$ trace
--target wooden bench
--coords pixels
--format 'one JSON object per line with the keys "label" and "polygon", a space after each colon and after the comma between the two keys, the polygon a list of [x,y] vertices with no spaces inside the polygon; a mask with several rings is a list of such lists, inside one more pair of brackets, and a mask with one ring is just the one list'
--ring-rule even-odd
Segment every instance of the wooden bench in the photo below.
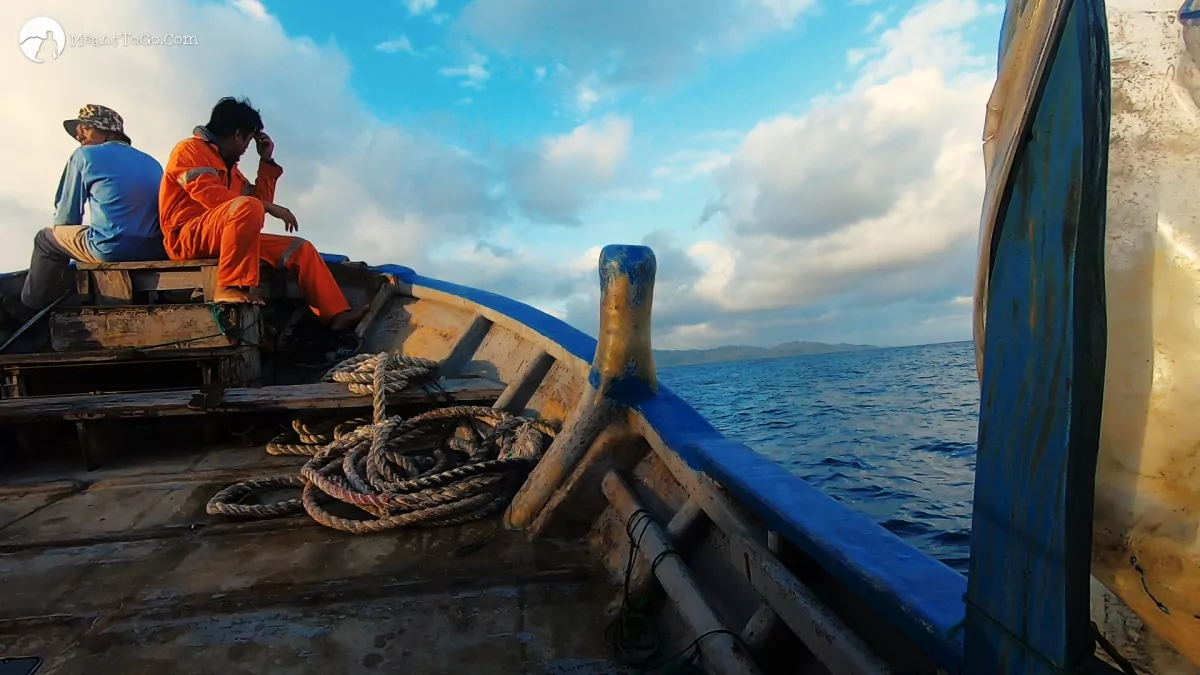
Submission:
{"label": "wooden bench", "polygon": [[[368,409],[372,408],[372,396],[351,393],[346,385],[339,383],[308,384],[226,389],[214,404],[207,406],[193,406],[194,399],[203,392],[188,390],[17,398],[0,401],[0,424],[8,424],[52,420],[74,421],[80,444],[88,470],[96,468],[102,458],[124,443],[119,420],[195,415],[307,410]],[[477,377],[439,380],[436,387],[408,389],[388,397],[388,405],[417,404],[429,401],[492,404],[506,388],[503,384]]]}
{"label": "wooden bench", "polygon": [[97,305],[132,305],[135,292],[144,291],[155,293],[159,291],[178,290],[200,290],[205,302],[210,302],[215,288],[217,259],[199,259],[182,261],[159,261],[108,263],[77,263],[77,293],[89,298]]}
{"label": "wooden bench", "polygon": [[[196,259],[181,261],[157,261],[110,263],[77,263],[76,292],[98,305],[130,305],[144,293],[152,305],[161,292],[192,290],[191,298],[211,302],[216,288],[217,259]],[[265,298],[278,297],[301,298],[299,288],[291,275],[263,263],[259,293]]]}
{"label": "wooden bench", "polygon": [[130,367],[151,369],[157,373],[174,372],[177,379],[166,378],[161,382],[169,387],[201,386],[220,381],[236,386],[254,386],[261,377],[261,362],[257,348],[242,346],[182,349],[120,350],[91,350],[67,352],[43,352],[0,356],[0,400],[51,395],[74,395],[98,391],[128,389],[137,382],[129,382]]}

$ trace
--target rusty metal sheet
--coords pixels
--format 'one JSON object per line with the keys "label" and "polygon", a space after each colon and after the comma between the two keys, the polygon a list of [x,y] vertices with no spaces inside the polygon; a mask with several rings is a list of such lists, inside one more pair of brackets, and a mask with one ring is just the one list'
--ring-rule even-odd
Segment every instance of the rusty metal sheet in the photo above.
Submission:
{"label": "rusty metal sheet", "polygon": [[[1125,604],[1106,603],[1098,618],[1102,624],[1132,626],[1118,647],[1143,651],[1143,663],[1152,673],[1200,673],[1200,414],[1200,353],[1196,350],[1200,313],[1200,221],[1200,110],[1195,102],[1200,91],[1200,18],[1189,17],[1189,1],[1180,12],[1180,0],[1107,0],[1106,8],[1111,56],[1112,106],[1107,197],[1106,278],[1109,333],[1099,458],[1097,472],[1093,575]],[[1174,646],[1192,665],[1156,645],[1164,641]]]}

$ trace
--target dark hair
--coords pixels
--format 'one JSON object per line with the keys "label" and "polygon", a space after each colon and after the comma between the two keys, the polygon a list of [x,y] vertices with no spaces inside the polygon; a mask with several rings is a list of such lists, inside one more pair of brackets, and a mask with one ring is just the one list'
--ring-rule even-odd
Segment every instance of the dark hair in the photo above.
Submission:
{"label": "dark hair", "polygon": [[98,130],[108,140],[115,140],[122,141],[127,144],[132,145],[130,138],[125,133],[105,130]]}
{"label": "dark hair", "polygon": [[264,128],[263,122],[258,110],[251,107],[249,100],[245,99],[238,100],[232,97],[224,97],[213,108],[209,122],[206,126],[213,135],[219,138],[226,138],[239,131],[247,135],[252,135],[261,132]]}

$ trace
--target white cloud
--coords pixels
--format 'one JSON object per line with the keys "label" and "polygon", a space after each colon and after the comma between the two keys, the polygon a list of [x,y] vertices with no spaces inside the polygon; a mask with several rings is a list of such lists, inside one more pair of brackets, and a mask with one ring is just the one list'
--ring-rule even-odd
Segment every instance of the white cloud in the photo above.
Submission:
{"label": "white cloud", "polygon": [[859,82],[860,86],[869,86],[913,70],[934,69],[945,72],[954,72],[969,68],[984,69],[995,60],[994,54],[976,54],[967,41],[963,31],[965,26],[984,17],[998,15],[1003,8],[993,4],[983,4],[977,0],[932,0],[925,2],[904,16],[898,25],[883,32],[880,36],[872,54],[875,58],[864,63]]}
{"label": "white cloud", "polygon": [[662,84],[695,67],[707,54],[723,55],[740,51],[765,36],[791,29],[802,14],[817,5],[813,0],[609,0],[473,0],[458,14],[456,29],[501,53],[556,60],[578,73],[601,73],[604,85],[616,88],[631,85]]}
{"label": "white cloud", "polygon": [[[22,92],[21,104],[0,107],[0,124],[13,131],[6,149],[21,160],[0,169],[0,269],[22,269],[28,265],[33,234],[51,220],[54,192],[62,167],[77,145],[60,126],[86,102],[107,105],[121,113],[134,144],[165,164],[171,148],[206,120],[219,97],[248,95],[277,144],[276,157],[285,169],[276,199],[296,213],[302,235],[324,250],[375,263],[398,262],[427,268],[427,249],[437,242],[476,238],[503,207],[488,189],[496,177],[483,161],[412,132],[380,121],[358,100],[349,84],[350,63],[337,48],[287,36],[275,19],[248,0],[226,5],[140,0],[97,5],[64,0],[44,0],[36,4],[36,12],[58,18],[70,32],[105,34],[127,31],[196,35],[199,45],[132,49],[69,46],[55,62],[39,65],[24,61],[17,49],[4,52],[0,84],[6,92]],[[4,3],[0,5],[1,25],[21,25],[31,11],[24,3]],[[268,217],[265,231],[283,232],[282,224]],[[241,164],[253,177],[254,149]]]}
{"label": "white cloud", "polygon": [[403,0],[411,15],[417,15],[432,11],[438,4],[438,0]]}
{"label": "white cloud", "polygon": [[623,188],[611,191],[610,196],[619,200],[640,202],[660,200],[663,196],[662,191],[656,188],[636,189]]}
{"label": "white cloud", "polygon": [[547,73],[547,69],[544,67],[537,67],[535,70],[535,80],[539,82],[543,81],[546,77]]}
{"label": "white cloud", "polygon": [[626,158],[632,131],[632,122],[628,118],[611,115],[579,126],[569,133],[543,139],[537,148],[515,153],[510,162],[510,185],[518,204],[530,217],[540,220],[578,225],[578,211],[612,185],[616,169]]}
{"label": "white cloud", "polygon": [[758,0],[771,14],[778,22],[782,28],[790,28],[800,14],[816,4],[815,0]]}
{"label": "white cloud", "polygon": [[887,18],[887,13],[880,11],[872,13],[866,26],[863,31],[865,33],[873,33],[885,23]]}
{"label": "white cloud", "polygon": [[601,99],[596,91],[589,86],[581,83],[577,88],[576,99],[577,103],[582,111],[587,112],[596,103]]}
{"label": "white cloud", "polygon": [[453,78],[462,78],[460,83],[465,87],[483,89],[486,82],[492,74],[485,66],[488,60],[487,56],[476,53],[472,53],[468,58],[468,62],[461,66],[443,68],[438,71],[441,75]]}
{"label": "white cloud", "polygon": [[682,150],[670,154],[654,169],[652,175],[656,178],[678,181],[686,181],[709,176],[715,171],[727,165],[732,157],[731,153],[717,150]]}
{"label": "white cloud", "polygon": [[[962,31],[993,11],[973,0],[935,0],[919,5],[863,52],[857,81],[846,91],[817,96],[804,114],[785,114],[763,120],[745,135],[733,151],[689,149],[663,159],[653,175],[674,180],[710,175],[717,193],[704,215],[718,224],[720,236],[685,247],[665,240],[654,244],[659,257],[671,256],[673,268],[692,266],[693,271],[670,280],[669,307],[660,308],[656,292],[656,324],[665,333],[660,346],[701,347],[744,340],[762,342],[808,339],[876,343],[947,340],[969,338],[970,314],[962,300],[971,290],[983,179],[981,135],[985,107],[994,77],[994,65],[970,49]],[[567,305],[574,321],[586,321],[587,303]]]}
{"label": "white cloud", "polygon": [[235,0],[232,4],[244,13],[256,19],[263,20],[267,20],[269,16],[267,11],[263,4],[258,0]]}
{"label": "white cloud", "polygon": [[413,47],[408,37],[403,35],[399,37],[379,43],[374,46],[375,50],[387,53],[393,53],[404,52],[413,55],[418,55]]}
{"label": "white cloud", "polygon": [[709,213],[722,220],[729,241],[708,243],[699,252],[708,269],[697,289],[702,298],[731,310],[766,309],[820,302],[845,293],[912,287],[944,281],[928,270],[951,251],[975,239],[983,184],[980,132],[993,77],[987,69],[969,67],[987,63],[968,50],[960,31],[985,12],[973,0],[937,0],[916,7],[893,29],[881,36],[878,55],[863,64],[862,75],[850,93],[821,101],[804,115],[784,115],[762,122],[744,138],[729,164],[714,175],[721,196]]}

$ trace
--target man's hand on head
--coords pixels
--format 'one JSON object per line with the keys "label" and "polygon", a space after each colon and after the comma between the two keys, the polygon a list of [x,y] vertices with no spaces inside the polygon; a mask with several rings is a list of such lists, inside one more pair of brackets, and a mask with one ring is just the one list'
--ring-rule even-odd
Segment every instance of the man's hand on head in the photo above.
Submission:
{"label": "man's hand on head", "polygon": [[263,202],[265,212],[283,221],[285,225],[285,231],[290,232],[298,231],[298,223],[295,217],[289,209],[269,202]]}
{"label": "man's hand on head", "polygon": [[273,161],[274,144],[273,140],[264,132],[260,132],[255,135],[256,149],[261,159],[265,161]]}

